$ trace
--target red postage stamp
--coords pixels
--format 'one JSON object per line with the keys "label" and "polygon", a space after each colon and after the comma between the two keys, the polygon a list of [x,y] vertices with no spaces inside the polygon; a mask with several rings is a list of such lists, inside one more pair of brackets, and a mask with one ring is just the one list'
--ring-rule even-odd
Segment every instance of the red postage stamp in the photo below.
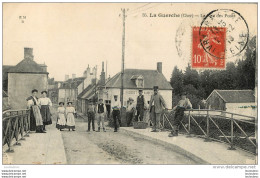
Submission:
{"label": "red postage stamp", "polygon": [[191,64],[192,68],[200,68],[205,69],[203,68],[216,69],[225,69],[225,58],[226,44],[225,46],[226,38],[226,28],[220,27],[193,27],[192,30],[192,55]]}

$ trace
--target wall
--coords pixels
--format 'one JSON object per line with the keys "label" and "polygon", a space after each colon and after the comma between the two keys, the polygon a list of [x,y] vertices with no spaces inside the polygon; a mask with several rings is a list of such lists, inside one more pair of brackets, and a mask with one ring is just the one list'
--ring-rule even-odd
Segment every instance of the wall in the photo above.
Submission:
{"label": "wall", "polygon": [[[251,116],[256,117],[257,115],[257,108],[255,103],[226,103],[227,112],[230,112],[243,115]],[[255,106],[255,108],[250,107],[252,106]],[[243,118],[246,119],[248,118]]]}
{"label": "wall", "polygon": [[59,95],[58,93],[59,98],[58,101],[61,102],[65,102],[65,106],[68,101],[72,101],[74,105],[75,103],[76,105],[75,101],[76,103],[76,89],[59,89]]}
{"label": "wall", "polygon": [[206,108],[210,109],[221,110],[226,110],[226,108],[224,100],[215,92],[210,96],[206,102]]}
{"label": "wall", "polygon": [[23,109],[27,108],[27,103],[26,99],[30,96],[31,96],[31,92],[33,89],[37,89],[39,91],[38,96],[38,97],[42,96],[40,94],[41,91],[49,89],[48,88],[48,81],[47,74],[33,74],[13,73],[8,73],[8,100],[13,110],[14,109]]}

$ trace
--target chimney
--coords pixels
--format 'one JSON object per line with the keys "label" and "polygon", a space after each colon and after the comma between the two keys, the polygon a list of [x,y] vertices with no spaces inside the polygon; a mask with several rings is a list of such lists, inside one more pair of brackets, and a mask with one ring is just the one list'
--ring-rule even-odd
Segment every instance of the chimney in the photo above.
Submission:
{"label": "chimney", "polygon": [[72,74],[72,79],[75,79],[76,78],[76,74]]}
{"label": "chimney", "polygon": [[66,82],[69,78],[69,75],[65,75],[65,80]]}
{"label": "chimney", "polygon": [[33,60],[34,59],[33,52],[33,48],[29,48],[25,47],[24,50],[24,59],[29,59]]}
{"label": "chimney", "polygon": [[106,79],[105,78],[104,66],[104,62],[102,62],[102,71],[100,77],[100,81],[102,86],[106,85],[105,84]]}
{"label": "chimney", "polygon": [[162,62],[157,62],[157,71],[160,73],[162,73]]}

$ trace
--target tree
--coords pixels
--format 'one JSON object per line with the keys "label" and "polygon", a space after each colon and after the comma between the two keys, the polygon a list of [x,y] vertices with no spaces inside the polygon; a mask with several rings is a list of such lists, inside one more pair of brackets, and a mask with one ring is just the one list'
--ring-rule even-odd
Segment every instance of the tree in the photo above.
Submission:
{"label": "tree", "polygon": [[172,73],[170,81],[170,83],[173,89],[173,94],[178,95],[181,93],[182,93],[183,89],[183,74],[181,70],[179,70],[177,66],[175,66]]}
{"label": "tree", "polygon": [[189,85],[189,84],[193,85],[197,90],[200,85],[200,78],[198,72],[196,70],[192,69],[191,68],[190,64],[188,64],[188,66],[186,68],[183,79],[183,84],[185,85]]}

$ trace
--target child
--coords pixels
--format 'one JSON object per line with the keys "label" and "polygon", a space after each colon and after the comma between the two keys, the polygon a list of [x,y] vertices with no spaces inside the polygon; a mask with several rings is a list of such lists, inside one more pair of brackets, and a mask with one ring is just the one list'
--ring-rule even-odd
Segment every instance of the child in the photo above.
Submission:
{"label": "child", "polygon": [[66,123],[65,112],[64,102],[60,102],[59,104],[58,111],[57,110],[58,114],[56,128],[60,130],[60,131],[64,131],[61,129],[63,129],[66,127]]}
{"label": "child", "polygon": [[181,100],[178,102],[177,106],[176,106],[172,109],[175,110],[174,120],[173,125],[173,129],[171,133],[170,132],[169,137],[178,136],[178,132],[180,123],[184,116],[184,113],[185,109],[190,109],[192,108],[192,104],[190,102],[188,98],[186,98],[186,92],[183,92],[181,96]]}
{"label": "child", "polygon": [[75,118],[74,120],[75,109],[72,105],[72,102],[68,102],[67,105],[66,111],[67,121],[66,126],[69,130],[69,132],[71,128],[73,132],[74,130],[75,132]]}
{"label": "child", "polygon": [[92,128],[94,132],[95,130],[95,126],[94,122],[95,114],[95,107],[92,101],[93,100],[89,100],[88,108],[87,109],[88,123],[88,128],[87,132],[91,131],[90,130],[91,123],[92,121]]}

